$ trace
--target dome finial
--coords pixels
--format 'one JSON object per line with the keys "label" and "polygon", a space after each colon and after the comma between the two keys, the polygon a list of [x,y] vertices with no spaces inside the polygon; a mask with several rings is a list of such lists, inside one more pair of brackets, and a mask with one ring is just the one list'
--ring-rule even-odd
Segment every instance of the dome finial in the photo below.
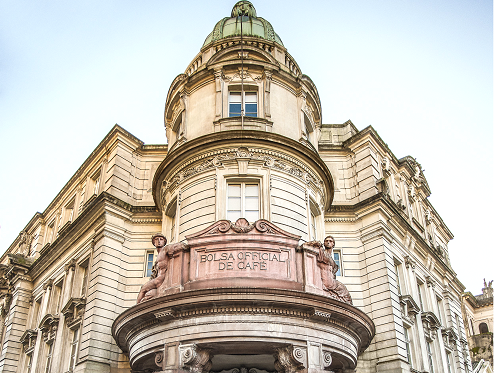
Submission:
{"label": "dome finial", "polygon": [[253,17],[257,17],[256,11],[253,5],[250,1],[242,0],[236,3],[233,8],[231,13],[231,17],[246,16]]}

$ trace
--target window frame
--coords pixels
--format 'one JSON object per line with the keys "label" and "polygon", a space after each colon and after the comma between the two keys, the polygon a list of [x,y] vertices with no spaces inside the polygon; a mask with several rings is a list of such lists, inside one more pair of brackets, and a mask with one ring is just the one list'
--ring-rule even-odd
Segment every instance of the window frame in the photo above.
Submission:
{"label": "window frame", "polygon": [[[231,196],[229,192],[230,190],[230,186],[236,185],[240,185],[240,197],[238,197],[240,200],[240,216],[239,218],[244,218],[250,222],[248,223],[252,223],[262,218],[261,213],[261,185],[258,179],[248,180],[240,180],[232,179],[226,181],[226,219],[233,221],[229,212],[232,211],[239,211],[239,210],[230,210],[230,197],[235,198],[238,196]],[[251,186],[254,185],[257,187],[257,210],[246,210],[246,197],[250,197],[245,195],[246,186]],[[250,221],[246,216],[246,211],[257,211],[257,219]],[[235,221],[238,219],[236,217]]]}
{"label": "window frame", "polygon": [[[244,117],[248,117],[259,118],[259,97],[257,89],[255,90],[248,89],[243,91],[237,89],[233,89],[228,91],[228,117],[242,117],[242,110],[243,108]],[[246,95],[255,95],[255,106],[256,108],[255,115],[248,115],[250,114],[254,114],[254,112],[247,112],[247,105],[248,103],[246,99]],[[240,97],[240,112],[232,112],[231,105],[234,104],[239,104],[236,102],[232,102],[232,96],[238,94]],[[243,97],[241,96],[243,92]],[[243,107],[241,106],[243,102]],[[233,113],[236,115],[231,114]]]}
{"label": "window frame", "polygon": [[68,370],[69,372],[73,372],[75,368],[77,361],[77,357],[79,350],[80,335],[81,325],[79,324],[73,329],[72,330],[73,334],[72,337],[72,341],[70,344],[69,366]]}
{"label": "window frame", "polygon": [[[152,275],[152,270],[156,259],[155,250],[147,250],[145,254],[144,267],[144,277],[151,277]],[[149,257],[152,256],[151,258],[151,262],[149,261]],[[149,268],[148,268],[150,263],[151,263],[151,267]]]}
{"label": "window frame", "polygon": [[429,367],[430,369],[430,373],[434,373],[434,368],[433,355],[430,342],[426,341],[426,350],[428,358]]}
{"label": "window frame", "polygon": [[48,347],[48,351],[46,357],[46,361],[44,373],[48,373],[50,372],[53,358],[53,343],[50,343]]}
{"label": "window frame", "polygon": [[405,343],[407,354],[407,360],[411,367],[413,368],[413,364],[412,351],[411,341],[409,337],[408,328],[407,329],[404,325],[404,335]]}
{"label": "window frame", "polygon": [[[337,276],[343,276],[342,259],[342,253],[341,249],[333,249],[333,259],[338,266],[338,271],[334,274]],[[337,255],[338,257],[338,258],[336,257]]]}

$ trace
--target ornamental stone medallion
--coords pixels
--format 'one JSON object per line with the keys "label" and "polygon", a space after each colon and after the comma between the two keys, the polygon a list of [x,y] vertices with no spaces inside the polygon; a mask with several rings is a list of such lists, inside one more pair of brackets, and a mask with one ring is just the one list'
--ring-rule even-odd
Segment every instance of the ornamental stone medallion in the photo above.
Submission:
{"label": "ornamental stone medallion", "polygon": [[353,306],[328,292],[322,280],[328,275],[320,273],[325,267],[318,264],[322,243],[299,244],[299,237],[283,230],[265,219],[251,223],[242,218],[234,222],[220,220],[200,232],[187,236],[187,243],[177,243],[158,247],[158,276],[143,286],[147,295],[139,298],[138,304],[121,314],[113,323],[113,335],[121,349],[128,354],[133,372],[246,372],[250,373],[323,371],[354,371],[358,356],[370,344],[376,330],[370,318]]}

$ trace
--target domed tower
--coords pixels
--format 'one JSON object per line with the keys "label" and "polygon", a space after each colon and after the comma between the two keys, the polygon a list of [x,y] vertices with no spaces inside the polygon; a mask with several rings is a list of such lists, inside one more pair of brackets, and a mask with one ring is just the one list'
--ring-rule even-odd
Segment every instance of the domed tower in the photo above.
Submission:
{"label": "domed tower", "polygon": [[113,335],[121,349],[128,354],[133,371],[139,371],[251,373],[319,371],[328,370],[353,371],[358,357],[370,343],[375,333],[374,324],[363,312],[354,307],[346,287],[335,279],[336,264],[331,256],[334,239],[324,240],[324,213],[331,205],[334,193],[332,174],[317,152],[321,121],[321,106],[317,89],[309,77],[303,74],[268,21],[257,16],[254,6],[249,1],[239,1],[233,8],[231,16],[220,20],[206,39],[199,53],[183,73],[172,82],[165,104],[165,124],[168,143],[168,154],[156,171],[153,181],[153,199],[163,215],[162,233],[168,240],[168,245],[161,247],[162,238],[154,241],[158,249],[157,276],[142,287],[137,305],[122,313],[114,322]]}
{"label": "domed tower", "polygon": [[270,23],[257,15],[254,6],[248,1],[240,1],[234,6],[230,18],[224,18],[217,23],[198,54],[183,73],[174,80],[168,92],[165,108],[165,123],[169,149],[168,155],[155,174],[153,185],[154,200],[164,214],[163,230],[172,242],[182,241],[189,234],[203,228],[217,220],[244,217],[251,221],[263,218],[273,222],[289,232],[299,235],[305,240],[320,238],[315,232],[323,230],[323,212],[329,208],[334,194],[333,182],[330,172],[317,153],[316,147],[321,125],[321,106],[317,89],[309,77],[303,74],[294,59],[290,56]]}

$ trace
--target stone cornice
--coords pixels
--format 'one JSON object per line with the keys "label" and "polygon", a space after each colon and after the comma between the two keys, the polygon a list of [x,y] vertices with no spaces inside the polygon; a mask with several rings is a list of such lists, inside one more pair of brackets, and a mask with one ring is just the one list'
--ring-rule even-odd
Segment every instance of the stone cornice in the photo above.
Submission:
{"label": "stone cornice", "polygon": [[465,289],[464,285],[456,278],[456,273],[447,263],[444,258],[440,256],[434,248],[430,247],[429,243],[414,229],[406,217],[401,214],[396,205],[386,194],[380,192],[368,198],[353,205],[333,205],[328,213],[326,213],[325,219],[337,219],[338,212],[359,214],[359,210],[362,210],[372,204],[381,204],[388,213],[399,225],[403,226],[403,230],[409,232],[413,237],[417,245],[418,245],[432,255],[436,262],[441,264],[447,272],[451,274],[456,284],[461,290]]}
{"label": "stone cornice", "polygon": [[289,317],[314,320],[319,323],[328,324],[352,334],[357,339],[361,340],[360,353],[370,344],[375,332],[375,327],[372,321],[365,313],[350,305],[324,296],[298,291],[277,289],[245,288],[211,288],[207,289],[185,291],[145,301],[125,311],[117,317],[112,326],[112,333],[120,348],[125,352],[128,348],[127,343],[140,325],[153,325],[158,319],[162,322],[168,322],[179,316],[184,318],[201,316],[207,314],[230,313],[250,315],[255,314],[278,315],[282,317]]}
{"label": "stone cornice", "polygon": [[209,147],[214,148],[218,148],[227,146],[234,147],[255,147],[266,146],[269,148],[296,154],[306,164],[310,165],[319,175],[324,180],[326,200],[325,210],[327,210],[331,204],[334,193],[333,179],[330,172],[325,163],[316,152],[311,150],[297,141],[278,134],[267,132],[240,130],[233,130],[209,134],[189,141],[169,153],[165,159],[160,165],[156,171],[153,181],[153,197],[156,205],[160,207],[161,201],[160,202],[161,185],[164,180],[165,176],[191,155],[196,156],[200,153],[206,152]]}
{"label": "stone cornice", "polygon": [[[32,265],[29,271],[29,275],[34,278],[41,274],[68,246],[82,234],[89,231],[91,227],[97,230],[100,224],[105,222],[104,214],[108,206],[115,206],[122,209],[122,213],[125,212],[124,219],[132,219],[134,213],[157,213],[156,206],[133,206],[106,192],[102,192],[92,200],[75,220],[48,247],[40,252],[40,255]],[[134,217],[134,219],[153,219],[147,215],[140,217]]]}

